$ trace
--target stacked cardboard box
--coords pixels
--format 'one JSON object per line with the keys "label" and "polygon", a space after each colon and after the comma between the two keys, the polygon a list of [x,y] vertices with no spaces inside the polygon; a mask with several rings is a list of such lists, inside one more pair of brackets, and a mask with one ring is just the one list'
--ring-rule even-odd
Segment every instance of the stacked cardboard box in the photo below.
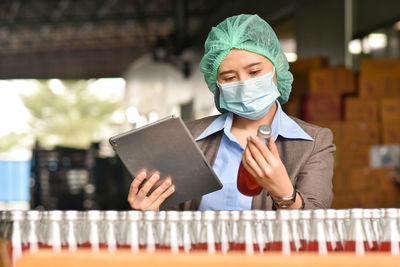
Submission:
{"label": "stacked cardboard box", "polygon": [[308,96],[309,92],[310,84],[310,72],[315,69],[327,68],[329,66],[329,62],[327,58],[321,57],[313,57],[311,58],[302,59],[290,64],[290,70],[294,76],[294,80],[292,86],[292,91],[290,97],[290,101],[284,105],[285,111],[290,115],[301,118],[303,113],[303,104],[304,98]]}
{"label": "stacked cardboard box", "polygon": [[[353,70],[342,68],[329,68],[325,65],[314,68],[308,70],[307,82],[304,82],[304,70],[301,77],[302,85],[309,85],[308,90],[301,88],[302,96],[301,101],[295,96],[296,106],[300,106],[301,114],[290,114],[291,110],[287,110],[290,115],[297,115],[309,122],[332,129],[334,137],[334,144],[338,147],[335,154],[334,189],[334,208],[349,208],[360,207],[367,208],[390,207],[400,207],[398,199],[400,192],[394,181],[394,168],[372,168],[370,164],[371,145],[400,143],[400,61],[388,60],[365,59],[361,63],[360,75],[357,83],[357,77]],[[293,86],[293,91],[297,90],[296,82]],[[297,71],[293,71],[295,80]],[[301,62],[297,65],[307,65]]]}

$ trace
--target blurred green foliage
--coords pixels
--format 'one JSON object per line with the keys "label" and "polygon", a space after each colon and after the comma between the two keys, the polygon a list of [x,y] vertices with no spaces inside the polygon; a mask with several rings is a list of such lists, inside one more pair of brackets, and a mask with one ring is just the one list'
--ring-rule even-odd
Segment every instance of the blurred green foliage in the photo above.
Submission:
{"label": "blurred green foliage", "polygon": [[0,152],[7,152],[9,151],[20,142],[20,140],[26,136],[28,134],[24,134],[10,133],[10,134],[0,137]]}
{"label": "blurred green foliage", "polygon": [[26,107],[30,112],[33,118],[31,122],[32,129],[40,145],[46,147],[57,145],[79,148],[87,148],[96,138],[100,129],[107,121],[112,113],[121,106],[121,102],[105,100],[101,100],[87,88],[92,81],[84,80],[65,80],[61,81],[64,88],[62,94],[56,93],[50,88],[48,80],[39,80],[38,90],[34,93],[29,95],[23,95],[22,99]]}

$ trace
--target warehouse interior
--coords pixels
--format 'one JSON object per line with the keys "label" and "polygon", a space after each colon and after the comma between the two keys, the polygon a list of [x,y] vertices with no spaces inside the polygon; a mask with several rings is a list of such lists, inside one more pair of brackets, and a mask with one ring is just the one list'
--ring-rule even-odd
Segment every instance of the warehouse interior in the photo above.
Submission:
{"label": "warehouse interior", "polygon": [[[132,178],[108,145],[108,138],[116,134],[177,113],[186,121],[218,113],[198,66],[203,52],[204,42],[212,26],[235,14],[257,14],[273,27],[287,56],[294,79],[290,101],[283,107],[288,114],[314,124],[332,129],[336,147],[333,186],[334,195],[333,208],[380,208],[399,207],[400,179],[400,2],[396,0],[283,0],[279,1],[233,0],[208,1],[204,0],[37,0],[6,0],[0,2],[0,78],[4,86],[10,82],[27,81],[18,92],[32,92],[28,87],[36,81],[40,82],[45,106],[37,107],[35,98],[24,98],[25,105],[30,110],[58,111],[52,105],[56,103],[68,110],[68,103],[104,107],[103,114],[93,110],[92,118],[108,125],[98,127],[102,133],[88,137],[89,143],[74,143],[81,136],[69,134],[81,132],[72,129],[66,134],[76,139],[63,142],[56,138],[58,126],[50,125],[52,139],[47,139],[30,128],[26,129],[12,147],[3,145],[13,143],[16,135],[13,129],[0,134],[0,186],[2,209],[17,208],[75,210],[105,209],[126,210],[130,208],[126,198]],[[120,96],[116,102],[62,101],[64,97],[56,88],[61,82],[65,88],[82,88],[100,79],[110,79],[108,97]],[[12,120],[13,115],[2,111],[2,120]],[[51,122],[51,116],[39,116],[42,122]],[[18,173],[22,180],[11,179]],[[74,123],[79,129],[83,123]],[[10,172],[12,165],[16,173]]]}

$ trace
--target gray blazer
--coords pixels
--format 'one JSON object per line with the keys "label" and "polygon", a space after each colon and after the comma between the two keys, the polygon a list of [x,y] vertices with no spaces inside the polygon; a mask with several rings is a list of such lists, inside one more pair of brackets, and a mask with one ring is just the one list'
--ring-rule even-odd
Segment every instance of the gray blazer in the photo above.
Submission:
{"label": "gray blazer", "polygon": [[[327,128],[322,128],[305,122],[296,118],[291,118],[308,134],[314,139],[314,142],[300,139],[287,139],[280,136],[277,138],[276,143],[281,159],[293,184],[304,201],[304,209],[330,208],[333,198],[332,186],[333,166],[334,159],[333,154],[336,148],[332,143],[333,137],[331,131]],[[212,166],[216,158],[223,132],[222,130],[196,142]],[[188,122],[186,124],[195,140],[218,116],[212,116],[201,119]],[[273,203],[271,197],[268,192],[264,189],[261,193],[253,198],[252,205],[252,209],[270,210],[273,209]],[[198,210],[202,198],[197,198],[178,205],[173,208],[179,210]]]}

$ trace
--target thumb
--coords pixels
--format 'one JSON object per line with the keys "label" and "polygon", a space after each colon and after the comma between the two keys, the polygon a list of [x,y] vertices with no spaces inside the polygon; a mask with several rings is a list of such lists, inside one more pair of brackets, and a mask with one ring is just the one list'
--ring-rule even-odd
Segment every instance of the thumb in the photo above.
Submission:
{"label": "thumb", "polygon": [[268,139],[268,147],[272,153],[275,157],[279,158],[279,153],[275,142],[275,138],[276,137],[272,136]]}

